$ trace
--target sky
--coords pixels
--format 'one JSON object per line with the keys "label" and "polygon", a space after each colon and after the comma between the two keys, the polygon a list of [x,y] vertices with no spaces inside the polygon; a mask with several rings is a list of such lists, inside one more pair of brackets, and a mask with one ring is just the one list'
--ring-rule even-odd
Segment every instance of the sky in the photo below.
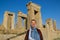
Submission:
{"label": "sky", "polygon": [[[57,28],[58,29],[60,29],[60,0],[0,0],[0,26],[3,22],[5,10],[6,11],[14,12],[15,14],[15,18],[16,16],[18,13],[18,11],[20,11],[24,13],[25,14],[27,14],[28,13],[26,5],[28,3],[31,1],[34,3],[39,5],[40,7],[41,5],[41,12],[42,20],[43,24],[45,24],[47,19],[50,18],[52,18],[52,20],[56,20]],[[16,20],[17,19],[15,19],[15,20]]]}

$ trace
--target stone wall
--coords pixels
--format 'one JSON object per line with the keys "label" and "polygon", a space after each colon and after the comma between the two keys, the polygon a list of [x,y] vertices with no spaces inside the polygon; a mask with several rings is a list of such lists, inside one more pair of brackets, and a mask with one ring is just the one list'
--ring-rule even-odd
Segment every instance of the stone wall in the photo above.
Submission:
{"label": "stone wall", "polygon": [[[42,25],[42,21],[41,12],[41,7],[38,5],[34,3],[30,2],[25,6],[27,6],[28,12],[28,14],[27,15],[19,11],[16,17],[17,17],[17,21],[15,27],[14,25],[15,21],[14,23],[15,19],[15,14],[12,12],[6,11],[4,15],[4,19],[2,25],[0,27],[0,40],[24,40],[26,33],[26,32],[30,27],[30,22],[33,18],[34,19],[37,21],[37,28],[41,30],[43,36],[43,40],[55,40],[60,38],[60,30],[57,30],[56,25],[56,21],[50,18],[46,20],[46,24],[44,25]],[[23,23],[22,21],[23,19]],[[24,23],[24,27],[23,25]]]}

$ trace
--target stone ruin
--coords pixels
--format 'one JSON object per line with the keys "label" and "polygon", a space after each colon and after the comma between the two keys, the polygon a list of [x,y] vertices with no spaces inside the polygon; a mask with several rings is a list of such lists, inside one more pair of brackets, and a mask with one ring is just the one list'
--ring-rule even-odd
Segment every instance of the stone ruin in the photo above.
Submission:
{"label": "stone ruin", "polygon": [[[28,12],[27,15],[19,11],[17,15],[17,20],[16,25],[14,25],[15,23],[15,14],[13,12],[5,11],[4,16],[3,22],[1,26],[0,24],[0,40],[24,40],[24,39],[26,32],[30,27],[30,23],[31,19],[36,19],[37,23],[37,28],[41,30],[43,37],[44,40],[57,40],[58,39],[59,40],[60,38],[60,30],[57,30],[56,25],[56,21],[51,19],[52,18],[50,18],[46,20],[46,24],[44,26],[42,23],[41,10],[41,6],[38,5],[34,3],[30,2],[26,5],[27,7]],[[23,19],[23,23],[22,21]]]}

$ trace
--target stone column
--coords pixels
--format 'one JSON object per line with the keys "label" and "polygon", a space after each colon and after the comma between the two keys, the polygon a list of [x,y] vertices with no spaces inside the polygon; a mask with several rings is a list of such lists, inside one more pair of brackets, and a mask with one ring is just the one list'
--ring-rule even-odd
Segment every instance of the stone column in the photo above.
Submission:
{"label": "stone column", "polygon": [[26,23],[26,19],[24,19],[24,25],[25,29],[27,29],[26,26],[27,26]]}
{"label": "stone column", "polygon": [[16,28],[14,27],[15,23],[15,14],[13,13],[12,21],[10,22],[12,22],[12,26],[11,29],[12,29]]}
{"label": "stone column", "polygon": [[56,20],[54,20],[53,23],[53,27],[56,32]]}
{"label": "stone column", "polygon": [[40,11],[40,6],[37,5],[31,2],[27,4],[28,11],[27,20],[27,26],[29,30],[30,26],[31,19],[35,19],[37,22],[37,28],[43,27],[42,26],[42,21]]}
{"label": "stone column", "polygon": [[8,21],[7,25],[7,29],[10,30],[11,30],[12,24],[11,26],[12,21],[11,23],[12,19],[12,16],[9,16],[8,14],[8,19],[7,23]]}
{"label": "stone column", "polygon": [[49,29],[53,31],[53,24],[52,19],[48,18],[50,19],[47,19],[47,24],[49,25]]}
{"label": "stone column", "polygon": [[36,18],[34,16],[34,11],[31,5],[26,6],[28,7],[28,11],[27,18],[27,29],[31,28],[30,27],[31,18],[32,19]]}
{"label": "stone column", "polygon": [[9,11],[8,16],[7,27],[7,33],[13,32],[10,30],[14,30],[14,13],[10,12]]}
{"label": "stone column", "polygon": [[[18,33],[22,33],[26,31],[26,27],[25,29],[26,26],[26,22],[25,24],[26,20],[25,18],[28,16],[24,14],[21,14],[23,13],[19,11],[18,14],[17,22],[16,27],[17,34]],[[23,24],[24,24],[24,25],[23,26]]]}
{"label": "stone column", "polygon": [[22,19],[20,15],[23,13],[19,12],[18,13],[17,21],[16,28],[18,29],[22,28]]}
{"label": "stone column", "polygon": [[54,33],[53,25],[52,18],[51,20],[50,18],[46,20],[46,24],[47,30],[47,40],[53,40],[53,31]]}
{"label": "stone column", "polygon": [[36,15],[35,13],[35,18],[37,22],[37,28],[42,28],[42,20],[41,16],[40,7],[37,11]]}
{"label": "stone column", "polygon": [[7,29],[7,25],[8,15],[8,11],[5,11],[3,22],[3,24],[2,24],[5,28],[6,29]]}
{"label": "stone column", "polygon": [[52,33],[50,29],[51,29],[51,21],[50,23],[51,19],[47,19],[46,22],[46,26],[47,32],[46,37],[47,35],[47,40],[52,40],[52,36],[51,33]]}
{"label": "stone column", "polygon": [[11,12],[6,11],[4,15],[4,18],[3,25],[5,28],[4,32],[5,31],[6,32],[10,32],[11,29],[14,29],[14,16],[12,15],[15,15]]}

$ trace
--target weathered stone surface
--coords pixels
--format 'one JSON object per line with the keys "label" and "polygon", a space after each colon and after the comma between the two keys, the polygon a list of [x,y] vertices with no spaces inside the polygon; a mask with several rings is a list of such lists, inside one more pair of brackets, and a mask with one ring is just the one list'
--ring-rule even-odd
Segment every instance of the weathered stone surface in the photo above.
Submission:
{"label": "weathered stone surface", "polygon": [[[15,14],[12,12],[10,12],[6,11],[4,15],[4,18],[3,23],[4,24],[0,25],[0,40],[24,40],[26,33],[26,32],[30,27],[30,22],[33,18],[34,19],[37,21],[37,28],[41,30],[43,36],[43,40],[54,40],[59,39],[60,40],[60,29],[59,31],[56,27],[56,21],[54,21],[50,18],[46,20],[46,24],[44,25],[42,25],[41,10],[40,12],[41,8],[39,5],[38,5],[34,3],[31,2],[27,4],[28,14],[27,15],[22,13],[22,12],[19,11],[17,17],[17,21],[15,27],[14,25],[15,21],[14,23],[15,19],[14,21],[15,17]],[[22,21],[23,19],[23,23]]]}
{"label": "weathered stone surface", "polygon": [[12,40],[24,40],[26,34],[22,34],[24,35],[18,36],[15,38],[9,39]]}
{"label": "weathered stone surface", "polygon": [[13,36],[17,36],[14,34],[0,34],[0,40],[7,40],[9,38]]}

